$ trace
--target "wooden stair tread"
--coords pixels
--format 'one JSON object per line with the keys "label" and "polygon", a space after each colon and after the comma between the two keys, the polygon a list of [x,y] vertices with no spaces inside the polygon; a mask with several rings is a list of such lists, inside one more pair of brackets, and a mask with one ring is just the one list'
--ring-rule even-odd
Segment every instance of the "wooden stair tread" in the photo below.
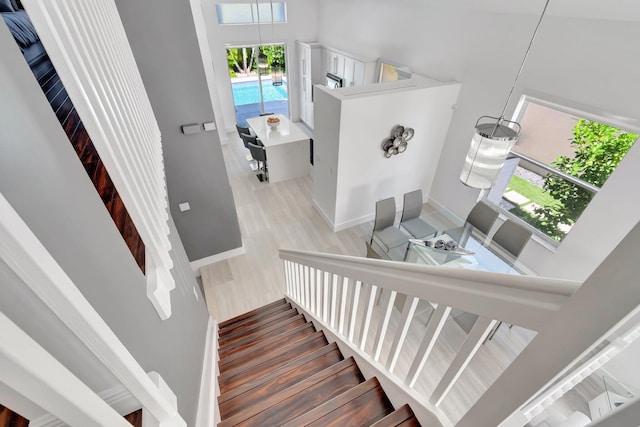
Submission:
{"label": "wooden stair tread", "polygon": [[275,321],[280,318],[291,317],[298,314],[298,311],[289,304],[279,306],[270,311],[266,312],[262,315],[258,317],[251,318],[227,328],[222,331],[219,331],[219,341],[223,342],[231,338],[248,333],[248,331],[254,330],[262,326]]}
{"label": "wooden stair tread", "polygon": [[224,329],[233,324],[248,318],[255,316],[276,306],[281,305],[285,305],[289,303],[283,298],[282,298],[264,306],[255,309],[219,323],[219,329]]}
{"label": "wooden stair tread", "polygon": [[407,427],[411,426],[418,427],[421,425],[420,424],[415,417],[413,412],[409,406],[405,404],[404,405],[385,417],[374,424],[370,427],[395,427],[400,426]]}
{"label": "wooden stair tread", "polygon": [[218,424],[218,427],[227,427],[236,425],[253,426],[280,425],[306,412],[309,408],[329,400],[343,393],[364,380],[353,358],[350,358],[337,363],[326,369],[278,393],[267,398],[256,404],[244,409],[239,413],[230,417]]}
{"label": "wooden stair tread", "polygon": [[304,358],[304,363],[294,363],[286,365],[287,370],[281,369],[274,375],[270,375],[270,380],[261,382],[254,387],[247,389],[242,393],[230,398],[225,397],[219,400],[219,408],[222,421],[223,420],[245,409],[246,407],[255,405],[261,400],[288,388],[301,381],[343,360],[343,356],[337,348],[337,345],[334,344],[325,346],[333,350],[321,352],[319,350]]}
{"label": "wooden stair tread", "polygon": [[296,327],[307,322],[302,314],[295,315],[297,316],[284,319],[276,323],[262,329],[253,332],[243,337],[239,337],[232,342],[227,343],[224,347],[219,347],[219,355],[220,359],[224,359],[226,356],[258,344],[262,341],[278,335],[282,333],[287,329]]}
{"label": "wooden stair tread", "polygon": [[219,362],[219,370],[221,374],[225,373],[230,370],[242,367],[250,364],[259,357],[270,353],[274,351],[278,351],[284,345],[295,342],[316,332],[312,323],[305,323],[292,330],[288,330],[268,340],[262,340],[259,344],[237,352],[226,357]]}
{"label": "wooden stair tread", "polygon": [[242,384],[260,377],[273,370],[329,344],[322,332],[315,332],[315,333],[301,340],[282,347],[282,352],[268,354],[268,357],[263,357],[250,367],[246,367],[240,372],[229,372],[218,377],[220,390],[222,394]]}
{"label": "wooden stair tread", "polygon": [[220,394],[217,398],[221,420],[217,427],[245,426],[328,427],[419,427],[420,424],[409,406],[405,405],[395,410],[376,378],[365,380],[353,358],[344,359],[336,343],[329,344],[323,332],[318,330],[284,298],[220,323],[218,344],[219,370],[218,382]]}
{"label": "wooden stair tread", "polygon": [[393,412],[393,406],[386,397],[377,379],[374,377],[356,386],[327,402],[286,423],[281,427],[290,427],[311,426],[315,427],[330,426],[363,426],[371,424]]}
{"label": "wooden stair tread", "polygon": [[267,382],[284,375],[291,370],[296,368],[310,361],[323,356],[328,353],[335,352],[339,355],[341,361],[343,358],[339,350],[336,343],[331,343],[304,356],[294,360],[283,366],[277,369],[272,370],[262,377],[257,378],[218,396],[219,405],[240,395]]}

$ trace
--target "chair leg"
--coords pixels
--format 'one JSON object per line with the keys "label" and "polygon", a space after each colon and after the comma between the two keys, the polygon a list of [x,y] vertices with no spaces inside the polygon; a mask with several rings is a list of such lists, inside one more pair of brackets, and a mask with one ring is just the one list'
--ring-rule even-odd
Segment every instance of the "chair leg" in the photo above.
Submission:
{"label": "chair leg", "polygon": [[491,340],[502,324],[504,322],[500,321],[499,321],[490,333],[486,339],[485,342]]}

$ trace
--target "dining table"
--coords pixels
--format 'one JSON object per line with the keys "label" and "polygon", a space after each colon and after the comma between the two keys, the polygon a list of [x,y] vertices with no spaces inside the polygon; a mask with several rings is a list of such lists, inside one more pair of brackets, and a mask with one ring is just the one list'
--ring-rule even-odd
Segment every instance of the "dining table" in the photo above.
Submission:
{"label": "dining table", "polygon": [[[304,133],[300,127],[283,114],[273,114],[246,119],[248,124],[265,147],[269,174],[269,182],[273,183],[310,174],[310,138]],[[279,118],[279,124],[274,127],[266,121],[270,118]]]}

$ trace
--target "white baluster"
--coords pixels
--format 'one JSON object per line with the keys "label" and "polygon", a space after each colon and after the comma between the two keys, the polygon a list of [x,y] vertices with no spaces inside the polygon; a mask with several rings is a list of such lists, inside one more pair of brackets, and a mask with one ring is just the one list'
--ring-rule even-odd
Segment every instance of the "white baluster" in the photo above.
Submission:
{"label": "white baluster", "polygon": [[351,313],[349,326],[348,339],[349,342],[353,343],[354,341],[355,326],[357,317],[357,313],[360,291],[362,284],[360,281],[356,281],[354,287],[353,295],[352,296]]}
{"label": "white baluster", "polygon": [[309,277],[310,273],[310,269],[308,266],[304,266],[304,272],[305,294],[305,298],[304,303],[305,309],[309,310],[310,302],[310,295],[311,291],[310,286],[310,279]]}
{"label": "white baluster", "polygon": [[413,387],[427,360],[430,354],[452,308],[440,303],[436,309],[432,312],[428,322],[424,337],[408,373],[406,381],[409,387]]}
{"label": "white baluster", "polygon": [[322,313],[322,299],[323,297],[322,292],[323,288],[322,277],[323,272],[320,270],[316,270],[316,282],[315,280],[316,286],[316,314],[319,318],[320,317]]}
{"label": "white baluster", "polygon": [[343,280],[342,287],[340,302],[339,319],[339,325],[338,330],[339,334],[344,336],[344,331],[345,319],[347,300],[349,280],[346,276]]}
{"label": "white baluster", "polygon": [[389,372],[393,372],[397,363],[401,350],[406,338],[411,321],[413,317],[419,301],[419,298],[415,297],[411,297],[407,295],[405,301],[402,312],[400,321],[398,327],[394,336],[394,340],[391,346],[387,363],[387,368]]}
{"label": "white baluster", "polygon": [[483,343],[497,321],[479,316],[475,323],[454,359],[430,397],[430,401],[437,406],[440,404],[446,395],[451,389],[463,371],[467,366],[479,348]]}
{"label": "white baluster", "polygon": [[383,300],[381,307],[383,311],[382,319],[379,323],[374,343],[373,352],[373,358],[376,363],[379,359],[385,337],[387,332],[392,311],[397,293],[396,291],[390,291],[381,289]]}
{"label": "white baluster", "polygon": [[309,275],[310,297],[310,303],[308,307],[307,307],[311,314],[315,314],[316,302],[316,291],[315,286],[316,274],[316,269],[312,267],[309,267]]}
{"label": "white baluster", "polygon": [[364,301],[364,316],[363,321],[361,325],[360,338],[360,349],[365,350],[366,341],[369,334],[369,330],[374,304],[375,306],[375,301],[377,289],[377,285],[368,284],[366,288],[365,296]]}
{"label": "white baluster", "polygon": [[327,272],[326,271],[324,275],[323,286],[324,297],[323,302],[323,314],[322,318],[324,322],[327,322],[329,317],[328,308],[329,310],[329,273]]}
{"label": "white baluster", "polygon": [[336,324],[337,307],[338,293],[338,284],[339,276],[334,274],[332,279],[331,302],[331,319],[330,324],[331,328],[335,330]]}

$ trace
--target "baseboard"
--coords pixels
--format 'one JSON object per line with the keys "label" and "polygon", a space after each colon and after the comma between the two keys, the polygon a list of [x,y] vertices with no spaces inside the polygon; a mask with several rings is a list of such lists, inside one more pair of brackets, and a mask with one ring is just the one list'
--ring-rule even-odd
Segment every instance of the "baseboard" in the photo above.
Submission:
{"label": "baseboard", "polygon": [[196,417],[196,423],[195,427],[208,427],[215,426],[219,419],[219,412],[217,402],[217,396],[218,396],[216,384],[217,372],[217,336],[218,330],[217,321],[210,316],[207,331],[205,349],[203,362],[197,412]]}
{"label": "baseboard", "polygon": [[[104,401],[121,415],[124,416],[141,409],[141,403],[122,385],[117,385],[98,394]],[[52,415],[47,414],[30,421],[29,427],[62,427],[67,425]]]}
{"label": "baseboard", "polygon": [[314,206],[321,216],[321,217],[327,224],[331,229],[335,231],[334,229],[334,225],[332,221],[318,204],[315,199],[312,198],[313,207]]}
{"label": "baseboard", "polygon": [[461,218],[435,199],[430,198],[424,203],[427,203],[433,207],[438,211],[443,213],[447,217],[457,223],[461,224],[465,222],[465,218]]}
{"label": "baseboard", "polygon": [[368,215],[338,224],[334,225],[334,232],[342,231],[343,230],[372,221],[375,219],[375,214],[368,214]]}
{"label": "baseboard", "polygon": [[196,277],[201,276],[200,269],[205,266],[214,263],[235,257],[246,253],[246,249],[242,245],[241,247],[227,251],[207,257],[190,262],[190,265]]}

